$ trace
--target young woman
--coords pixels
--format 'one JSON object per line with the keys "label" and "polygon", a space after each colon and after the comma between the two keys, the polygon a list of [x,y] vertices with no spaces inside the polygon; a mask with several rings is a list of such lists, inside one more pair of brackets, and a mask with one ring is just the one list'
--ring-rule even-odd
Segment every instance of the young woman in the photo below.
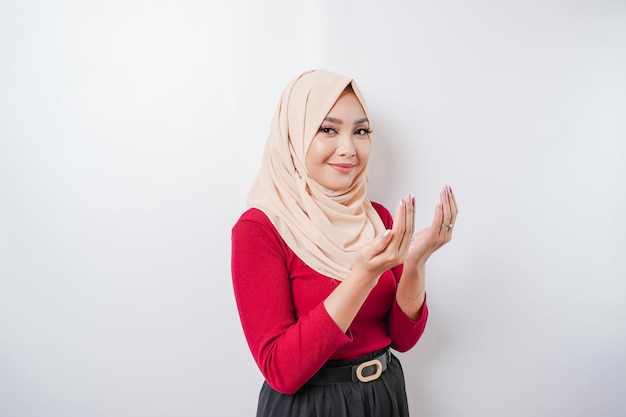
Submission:
{"label": "young woman", "polygon": [[248,196],[248,207],[232,229],[232,277],[238,309],[244,332],[253,356],[265,379],[260,395],[257,416],[409,416],[402,368],[390,348],[403,352],[413,347],[423,333],[428,314],[425,298],[425,263],[434,252],[450,240],[458,211],[451,187],[442,188],[432,226],[414,234],[414,197],[409,195],[399,201],[393,218],[385,206],[369,201],[366,194],[371,135],[372,131],[364,100],[354,80],[340,74],[319,70],[305,72],[292,81],[284,91],[273,119],[260,170]]}

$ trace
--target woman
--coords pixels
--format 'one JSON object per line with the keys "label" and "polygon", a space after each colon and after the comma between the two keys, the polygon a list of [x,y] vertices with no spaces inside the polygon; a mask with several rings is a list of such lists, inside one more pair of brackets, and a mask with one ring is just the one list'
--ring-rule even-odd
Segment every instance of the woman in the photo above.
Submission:
{"label": "woman", "polygon": [[425,298],[425,264],[431,254],[450,240],[458,210],[450,186],[443,187],[432,226],[414,234],[414,197],[406,196],[398,203],[394,219],[386,208],[367,199],[366,190],[371,130],[365,102],[355,82],[350,78],[328,71],[308,71],[293,80],[284,91],[273,119],[260,171],[248,195],[248,208],[232,229],[232,276],[236,300],[245,336],[255,360],[265,379],[260,395],[257,416],[408,416],[408,410],[403,373],[399,362],[389,348],[404,352],[413,347],[423,333],[428,314]]}

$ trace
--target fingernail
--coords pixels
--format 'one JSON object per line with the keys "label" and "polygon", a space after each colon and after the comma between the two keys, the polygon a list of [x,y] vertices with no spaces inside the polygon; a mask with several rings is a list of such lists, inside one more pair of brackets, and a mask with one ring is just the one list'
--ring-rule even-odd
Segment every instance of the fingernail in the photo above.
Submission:
{"label": "fingernail", "polygon": [[383,233],[382,238],[382,240],[386,241],[388,240],[390,235],[391,235],[391,231],[392,230],[388,229]]}

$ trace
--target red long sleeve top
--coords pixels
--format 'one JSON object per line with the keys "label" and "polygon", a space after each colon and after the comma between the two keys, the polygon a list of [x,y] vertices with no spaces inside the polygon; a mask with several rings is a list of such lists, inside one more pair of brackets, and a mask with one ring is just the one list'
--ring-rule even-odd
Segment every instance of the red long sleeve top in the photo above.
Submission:
{"label": "red long sleeve top", "polygon": [[[235,297],[244,333],[255,361],[269,385],[278,391],[287,394],[295,393],[330,359],[353,359],[388,346],[403,353],[415,345],[423,333],[428,314],[425,302],[416,321],[407,316],[397,304],[395,294],[402,270],[402,265],[384,272],[364,303],[347,332],[342,332],[325,309],[323,302],[340,282],[320,274],[301,261],[286,244],[265,214],[257,209],[248,209],[232,228],[232,275]],[[387,228],[392,227],[392,215],[381,205],[372,203]]]}

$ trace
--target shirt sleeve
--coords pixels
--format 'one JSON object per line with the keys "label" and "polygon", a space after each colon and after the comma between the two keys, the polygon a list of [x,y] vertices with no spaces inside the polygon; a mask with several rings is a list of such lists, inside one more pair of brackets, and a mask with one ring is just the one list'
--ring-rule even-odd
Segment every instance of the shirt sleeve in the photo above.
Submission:
{"label": "shirt sleeve", "polygon": [[232,230],[231,270],[235,297],[244,333],[252,354],[261,372],[269,385],[281,393],[290,394],[294,393],[315,374],[337,349],[351,341],[350,333],[343,333],[321,303],[296,321],[290,286],[290,276],[283,242],[271,225],[254,220],[244,220],[240,219]]}

